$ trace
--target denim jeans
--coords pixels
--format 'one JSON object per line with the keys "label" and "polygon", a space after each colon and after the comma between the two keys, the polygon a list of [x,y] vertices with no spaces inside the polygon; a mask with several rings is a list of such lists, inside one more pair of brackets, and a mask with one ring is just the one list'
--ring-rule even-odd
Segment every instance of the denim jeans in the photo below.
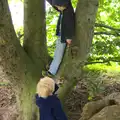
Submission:
{"label": "denim jeans", "polygon": [[55,75],[56,74],[58,70],[63,57],[66,46],[66,43],[61,43],[61,37],[58,37],[57,41],[56,42],[56,47],[53,60],[51,64],[50,63],[50,67],[48,71],[52,74]]}

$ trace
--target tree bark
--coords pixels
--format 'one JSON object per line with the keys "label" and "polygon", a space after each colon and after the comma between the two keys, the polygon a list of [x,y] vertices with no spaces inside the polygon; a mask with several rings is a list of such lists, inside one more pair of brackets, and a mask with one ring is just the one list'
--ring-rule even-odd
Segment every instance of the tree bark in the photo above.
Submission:
{"label": "tree bark", "polygon": [[[8,6],[7,0],[0,0],[0,74],[3,78],[4,79],[8,79],[14,88],[16,93],[17,99],[18,111],[20,114],[17,120],[35,120],[38,118],[32,118],[36,115],[31,114],[36,110],[33,103],[33,96],[35,93],[36,84],[39,79],[40,75],[40,68],[42,69],[46,63],[47,57],[47,53],[45,35],[45,26],[44,28],[45,22],[44,15],[45,15],[43,6],[44,6],[43,1],[31,1],[25,0],[25,22],[24,20],[25,25],[24,32],[25,32],[24,45],[24,50],[21,46],[18,40],[17,39],[12,22],[10,12]],[[82,71],[82,67],[86,58],[87,55],[90,50],[91,43],[92,41],[94,28],[95,18],[98,6],[98,0],[79,0],[77,7],[76,14],[76,34],[75,39],[73,42],[73,46],[70,48],[66,50],[68,50],[65,55],[64,60],[61,67],[58,75],[63,76],[66,81],[62,89],[60,89],[60,93],[59,95],[63,102],[68,94],[81,77]],[[39,9],[44,11],[39,13]]]}
{"label": "tree bark", "polygon": [[46,29],[45,12],[45,4],[44,0],[34,0],[28,1],[30,0],[24,0],[24,48],[27,53],[31,59],[32,59],[34,63],[38,65],[39,67],[43,69],[47,63],[48,61],[48,57],[46,41]]}
{"label": "tree bark", "polygon": [[80,49],[80,58],[84,60],[85,60],[87,56],[90,51],[90,46],[91,48],[92,41],[94,34],[94,30],[96,15],[99,3],[99,0],[79,0],[78,5],[77,3],[76,16],[76,35],[77,43]]}
{"label": "tree bark", "polygon": [[65,57],[63,61],[62,65],[58,74],[59,78],[60,77],[64,76],[64,78],[66,81],[63,86],[60,90],[59,92],[59,96],[62,102],[64,103],[64,101],[67,95],[77,83],[80,79],[82,76],[82,68],[84,65],[87,58],[88,54],[90,51],[90,49],[94,33],[94,28],[96,15],[98,7],[98,4],[99,0],[79,0],[77,5],[76,14],[76,35],[74,41],[73,39],[73,44],[70,49],[69,47],[66,52]]}
{"label": "tree bark", "polygon": [[2,78],[3,79],[9,80],[15,91],[17,99],[17,104],[19,115],[19,117],[15,119],[20,120],[32,120],[33,118],[33,114],[32,114],[35,109],[35,107],[33,104],[33,96],[35,93],[36,84],[39,79],[40,76],[39,71],[39,67],[38,67],[34,64],[33,63],[24,50],[17,39],[12,22],[7,0],[0,0],[0,75]]}

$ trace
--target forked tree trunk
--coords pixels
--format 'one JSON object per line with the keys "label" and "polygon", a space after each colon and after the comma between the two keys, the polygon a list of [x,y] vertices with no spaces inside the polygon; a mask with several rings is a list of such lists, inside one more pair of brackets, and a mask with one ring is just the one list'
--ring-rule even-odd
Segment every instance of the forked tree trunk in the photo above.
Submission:
{"label": "forked tree trunk", "polygon": [[[44,68],[48,61],[48,57],[46,41],[46,28],[45,11],[45,1],[43,0],[24,0],[24,48],[27,53],[31,59],[32,59],[35,64],[41,68],[41,70]],[[41,74],[41,71],[40,72]]]}
{"label": "forked tree trunk", "polygon": [[73,39],[73,44],[70,49],[69,47],[66,53],[60,70],[58,76],[65,79],[67,81],[63,84],[65,85],[60,89],[59,94],[59,96],[63,103],[65,99],[68,94],[72,89],[78,82],[82,76],[82,67],[84,66],[84,62],[86,61],[88,54],[90,51],[90,49],[94,33],[94,28],[96,16],[97,11],[98,7],[99,0],[79,0],[77,5],[76,12],[76,35],[74,41]]}
{"label": "forked tree trunk", "polygon": [[[43,18],[45,14],[43,9],[44,3],[43,1],[31,1],[25,0],[25,36],[24,47],[26,51],[26,53],[24,50],[17,39],[12,23],[12,22],[9,9],[8,10],[8,5],[7,0],[0,0],[0,76],[3,76],[3,79],[8,79],[13,86],[16,92],[18,106],[20,115],[17,119],[18,120],[35,120],[38,118],[33,118],[34,107],[33,104],[33,96],[35,92],[36,84],[39,79],[40,75],[41,68],[43,68],[42,64],[44,64],[42,60],[45,60],[47,56],[47,51],[46,47],[45,36],[44,29],[45,31],[44,21],[45,23],[44,19],[45,18],[41,19],[39,15],[39,10],[43,10],[42,13],[43,17],[42,15]],[[64,102],[64,99],[73,87],[78,81],[78,80],[81,76],[82,65],[84,65],[84,61],[90,49],[91,43],[93,37],[93,33],[96,14],[98,6],[98,0],[79,0],[77,7],[76,14],[76,35],[75,40],[73,43],[73,45],[66,54],[63,62],[59,72],[60,77],[63,76],[66,80],[66,81],[62,89],[60,89],[60,97]],[[44,39],[45,40],[39,39],[39,37]],[[40,3],[41,7],[38,5]],[[28,6],[28,10],[27,12],[27,8]],[[35,21],[35,25],[34,27],[34,23]],[[38,21],[40,20],[41,22]],[[42,31],[42,35],[41,34]]]}

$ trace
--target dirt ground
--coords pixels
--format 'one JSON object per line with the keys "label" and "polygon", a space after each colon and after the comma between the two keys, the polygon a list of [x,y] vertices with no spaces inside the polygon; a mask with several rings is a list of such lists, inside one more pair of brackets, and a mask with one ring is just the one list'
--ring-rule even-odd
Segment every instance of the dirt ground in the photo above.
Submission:
{"label": "dirt ground", "polygon": [[[69,112],[68,113],[68,119],[71,120],[78,120],[80,119],[83,106],[88,102],[88,95],[87,86],[80,82],[76,88],[70,93],[66,101],[66,105]],[[120,92],[120,84],[116,83],[113,84],[109,85],[107,85],[106,84],[105,89],[102,93],[96,94],[98,95],[94,97],[93,100],[98,100],[103,98],[103,97],[108,95],[114,92]]]}
{"label": "dirt ground", "polygon": [[16,98],[11,86],[5,86],[7,85],[3,86],[0,86],[0,120],[15,120],[17,116],[16,102]]}
{"label": "dirt ground", "polygon": [[[85,85],[81,82],[79,82],[79,83],[74,89],[68,96],[67,100],[66,100],[65,104],[67,108],[68,114],[68,119],[71,120],[79,120],[82,110],[83,106],[88,102],[88,93],[86,85]],[[15,95],[12,89],[12,87],[7,85],[8,86],[0,86],[0,120],[16,120],[17,114],[16,105],[15,107],[16,100]],[[120,92],[120,84],[116,83],[112,85],[108,85],[105,87],[105,91],[104,91],[99,95],[96,97],[94,98],[97,99],[101,99],[101,98],[114,92],[114,91],[116,92]]]}

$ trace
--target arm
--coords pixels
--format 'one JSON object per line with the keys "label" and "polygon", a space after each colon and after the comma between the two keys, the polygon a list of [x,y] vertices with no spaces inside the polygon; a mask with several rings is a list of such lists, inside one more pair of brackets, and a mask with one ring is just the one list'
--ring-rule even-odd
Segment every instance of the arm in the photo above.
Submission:
{"label": "arm", "polygon": [[38,94],[36,94],[35,97],[35,101],[37,106],[40,107],[39,98]]}
{"label": "arm", "polygon": [[62,108],[62,106],[59,99],[57,97],[54,104],[53,113],[53,114],[56,119],[57,120],[67,120],[67,118]]}
{"label": "arm", "polygon": [[63,14],[64,14],[64,17],[65,21],[68,21],[66,22],[65,23],[66,31],[65,38],[66,36],[66,41],[69,40],[67,41],[72,40],[73,36],[74,38],[75,32],[75,15],[72,5],[69,5],[67,9],[65,10]]}
{"label": "arm", "polygon": [[72,39],[75,34],[75,18],[74,14],[70,14],[72,15],[68,15],[67,18],[69,22],[66,24],[66,30],[69,32],[66,32],[66,39]]}

